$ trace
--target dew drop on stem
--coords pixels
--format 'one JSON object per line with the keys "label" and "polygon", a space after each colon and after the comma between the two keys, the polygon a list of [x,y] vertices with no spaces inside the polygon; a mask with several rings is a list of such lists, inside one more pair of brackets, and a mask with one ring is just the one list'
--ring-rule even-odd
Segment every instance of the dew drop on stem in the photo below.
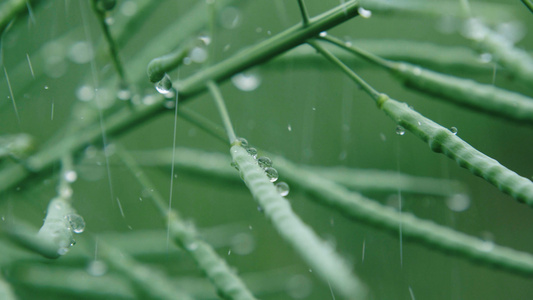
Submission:
{"label": "dew drop on stem", "polygon": [[248,153],[249,154],[255,159],[257,156],[258,152],[256,148],[252,147],[248,147],[247,149],[246,147],[246,150]]}
{"label": "dew drop on stem", "polygon": [[288,195],[289,193],[289,185],[287,183],[283,182],[278,182],[276,185],[276,189],[279,194],[284,197]]}
{"label": "dew drop on stem", "polygon": [[358,14],[363,18],[367,19],[371,17],[372,16],[372,12],[369,10],[362,8],[364,7],[359,7],[358,10]]}
{"label": "dew drop on stem", "polygon": [[264,169],[272,166],[272,162],[270,158],[263,156],[261,157],[259,157],[257,161],[259,166],[260,167]]}
{"label": "dew drop on stem", "polygon": [[85,229],[85,223],[84,218],[77,214],[69,214],[65,216],[65,217],[68,221],[73,232],[76,233],[82,233]]}
{"label": "dew drop on stem", "polygon": [[169,93],[172,87],[172,83],[169,75],[167,74],[165,74],[163,78],[163,79],[156,83],[155,87],[157,91],[161,94],[165,94]]}
{"label": "dew drop on stem", "polygon": [[405,128],[404,128],[401,126],[397,126],[396,129],[396,134],[402,136],[405,134]]}
{"label": "dew drop on stem", "polygon": [[450,130],[455,136],[458,132],[458,129],[455,127],[451,127]]}
{"label": "dew drop on stem", "polygon": [[278,173],[276,169],[271,167],[267,167],[266,169],[265,167],[265,172],[270,181],[271,182],[275,182],[278,178],[279,177]]}

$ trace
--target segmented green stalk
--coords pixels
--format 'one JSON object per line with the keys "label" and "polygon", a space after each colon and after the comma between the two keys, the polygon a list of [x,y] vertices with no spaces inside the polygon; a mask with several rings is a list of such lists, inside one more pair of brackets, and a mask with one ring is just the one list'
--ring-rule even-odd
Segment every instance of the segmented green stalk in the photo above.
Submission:
{"label": "segmented green stalk", "polygon": [[191,300],[194,299],[182,291],[176,288],[174,284],[163,274],[151,268],[139,263],[134,259],[125,253],[100,241],[98,242],[99,254],[104,258],[107,263],[131,280],[136,285],[151,298],[156,299],[178,299]]}
{"label": "segmented green stalk", "polygon": [[250,156],[244,148],[239,145],[233,145],[230,150],[233,160],[237,165],[245,182],[255,199],[261,207],[267,217],[280,234],[302,257],[322,280],[328,283],[346,299],[361,299],[365,297],[365,287],[347,266],[346,262],[327,244],[318,237],[292,210],[288,201],[281,196],[252,156]]}
{"label": "segmented green stalk", "polygon": [[0,274],[0,299],[9,300],[13,300],[17,299],[10,284],[6,281],[5,281],[4,277]]}
{"label": "segmented green stalk", "polygon": [[217,85],[212,81],[210,81],[206,84],[209,90],[212,95],[218,110],[223,122],[229,141],[230,145],[234,143],[237,139],[226,107],[220,91]]}
{"label": "segmented green stalk", "polygon": [[[253,295],[244,284],[241,280],[230,268],[224,260],[217,255],[214,249],[197,235],[196,230],[192,225],[185,224],[177,213],[169,210],[163,198],[155,188],[151,194],[151,198],[162,216],[168,218],[169,229],[173,239],[176,243],[189,253],[216,288],[218,292],[226,298],[231,299],[242,300],[255,299]],[[135,160],[123,149],[119,148],[121,158],[126,165],[136,177],[137,180],[146,188],[152,189],[153,185],[150,180],[138,166]]]}
{"label": "segmented green stalk", "polygon": [[400,125],[414,134],[423,141],[428,143],[431,150],[438,153],[442,153],[448,157],[456,161],[458,165],[467,169],[475,175],[483,178],[495,186],[503,192],[510,195],[520,202],[524,202],[533,208],[533,183],[528,179],[520,176],[514,172],[506,168],[493,159],[477,150],[450,131],[415,111],[406,104],[390,98],[386,95],[378,92],[370,86],[349,68],[329,52],[316,42],[312,41],[309,43],[329,60],[341,68],[349,77],[360,85],[376,102],[379,108],[385,112],[390,118]]}
{"label": "segmented green stalk", "polygon": [[394,62],[385,60],[370,53],[352,46],[347,45],[340,40],[326,35],[323,39],[352,52],[379,66],[383,67],[397,76],[406,86],[420,91],[426,93],[436,95],[449,100],[457,104],[471,108],[477,111],[482,111],[514,121],[523,122],[533,125],[533,99],[524,95],[499,88],[493,85],[483,84],[478,83],[472,80],[451,76],[425,69],[415,65],[401,62]]}
{"label": "segmented green stalk", "polygon": [[533,255],[497,245],[487,241],[458,232],[430,221],[420,219],[410,213],[401,213],[393,208],[382,205],[357,193],[349,191],[345,188],[313,172],[307,171],[294,165],[280,157],[276,157],[277,167],[287,178],[291,178],[293,183],[313,195],[312,199],[324,205],[331,207],[347,217],[354,220],[387,230],[393,234],[397,235],[400,224],[402,229],[402,237],[435,249],[447,254],[453,254],[484,265],[503,269],[507,271],[529,276],[533,275]]}
{"label": "segmented green stalk", "polygon": [[511,71],[512,74],[524,82],[529,85],[533,84],[533,58],[525,51],[514,46],[513,43],[504,36],[493,31],[477,19],[470,19],[467,24],[468,36],[477,43],[481,51],[489,52],[498,63],[505,68]]}

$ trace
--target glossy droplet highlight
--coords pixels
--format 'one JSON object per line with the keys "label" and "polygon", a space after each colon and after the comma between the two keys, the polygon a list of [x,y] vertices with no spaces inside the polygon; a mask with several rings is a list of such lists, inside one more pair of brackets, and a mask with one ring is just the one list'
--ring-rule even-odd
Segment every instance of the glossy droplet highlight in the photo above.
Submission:
{"label": "glossy droplet highlight", "polygon": [[455,127],[451,127],[450,130],[455,136],[458,132],[458,129]]}
{"label": "glossy droplet highlight", "polygon": [[326,37],[327,36],[327,32],[325,31],[323,31],[319,33],[319,36],[322,37]]}
{"label": "glossy droplet highlight", "polygon": [[253,147],[248,147],[250,148],[246,148],[246,150],[248,153],[249,154],[255,159],[256,158],[258,153],[257,149]]}
{"label": "glossy droplet highlight", "polygon": [[366,18],[370,18],[372,16],[372,12],[369,10],[362,8],[364,7],[359,7],[358,9],[358,13],[361,17]]}
{"label": "glossy droplet highlight", "polygon": [[206,61],[208,56],[208,55],[207,51],[203,48],[199,47],[194,47],[190,52],[190,57],[193,62],[198,63],[202,63]]}
{"label": "glossy droplet highlight", "polygon": [[244,138],[243,137],[240,137],[236,139],[241,143],[241,146],[245,148],[249,146],[249,145],[248,141]]}
{"label": "glossy droplet highlight", "polygon": [[84,231],[85,227],[85,223],[84,218],[77,214],[70,214],[64,217],[69,221],[71,229],[74,233],[81,233]]}
{"label": "glossy droplet highlight", "polygon": [[259,166],[264,169],[268,167],[272,167],[272,162],[270,158],[262,156],[263,157],[259,157],[257,160]]}
{"label": "glossy droplet highlight", "polygon": [[284,197],[288,195],[289,193],[289,185],[287,183],[283,182],[278,182],[276,185],[276,189],[279,194]]}
{"label": "glossy droplet highlight", "polygon": [[276,169],[271,167],[267,167],[266,169],[265,167],[265,172],[271,183],[272,182],[278,181],[277,180],[279,176],[278,173]]}
{"label": "glossy droplet highlight", "polygon": [[245,72],[234,75],[231,79],[232,83],[240,90],[245,91],[252,91],[258,88],[261,83],[261,78],[254,72]]}
{"label": "glossy droplet highlight", "polygon": [[156,83],[155,87],[157,91],[161,94],[165,94],[169,93],[172,87],[172,83],[170,78],[171,77],[167,75],[169,74],[165,74],[163,78],[158,82]]}
{"label": "glossy droplet highlight", "polygon": [[405,128],[404,128],[401,126],[397,126],[396,129],[396,134],[401,135],[399,136],[403,136],[405,133]]}
{"label": "glossy droplet highlight", "polygon": [[65,180],[70,183],[75,182],[77,179],[77,173],[75,171],[71,170],[65,172],[64,177]]}

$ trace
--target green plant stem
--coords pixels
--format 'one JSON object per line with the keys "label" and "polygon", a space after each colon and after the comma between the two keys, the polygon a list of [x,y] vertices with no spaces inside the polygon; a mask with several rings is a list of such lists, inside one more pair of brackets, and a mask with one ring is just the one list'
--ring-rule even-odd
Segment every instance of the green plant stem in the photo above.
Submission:
{"label": "green plant stem", "polygon": [[483,178],[487,181],[495,186],[501,191],[511,196],[521,202],[525,202],[528,206],[533,207],[533,183],[528,179],[520,176],[514,172],[506,168],[493,159],[480,152],[447,129],[427,118],[410,108],[406,104],[390,98],[386,95],[378,92],[368,85],[356,74],[339,60],[317,43],[313,41],[309,43],[329,60],[341,69],[353,80],[357,83],[363,86],[363,88],[376,102],[379,108],[385,112],[389,117],[399,125],[411,132],[420,139],[428,144],[431,150],[438,153],[442,153],[455,161],[458,165],[467,169],[475,175]]}
{"label": "green plant stem", "polygon": [[[255,298],[237,275],[232,271],[224,260],[219,257],[211,246],[199,238],[194,227],[184,223],[178,213],[169,210],[163,198],[155,188],[150,197],[162,216],[167,217],[170,228],[170,232],[174,241],[186,251],[189,253],[216,288],[219,293],[229,299],[233,299],[246,300]],[[149,179],[139,167],[134,159],[123,149],[119,148],[121,159],[136,177],[140,184],[147,188],[152,189],[153,185]]]}
{"label": "green plant stem", "polygon": [[[352,190],[367,192],[377,192],[386,193],[397,192],[400,188],[403,193],[410,193],[446,197],[466,193],[466,188],[459,181],[413,176],[392,171],[363,169],[354,169],[343,167],[298,166],[309,172],[313,172]],[[227,168],[231,160],[224,154],[207,152],[188,148],[178,147],[175,150],[175,167],[180,170],[214,178],[220,180],[229,180],[233,182],[241,182],[239,176],[232,170]],[[159,149],[161,150],[137,151],[132,154],[141,166],[161,167],[170,167],[172,159],[172,149]],[[271,153],[266,156],[272,157]],[[286,180],[291,183],[290,179]]]}
{"label": "green plant stem", "polygon": [[181,101],[185,101],[193,95],[205,90],[207,82],[211,80],[219,83],[235,74],[267,61],[276,56],[298,45],[303,43],[308,39],[345,21],[357,16],[358,2],[354,1],[348,1],[348,2],[318,16],[311,19],[309,25],[305,27],[298,25],[292,27],[264,41],[252,46],[217,64],[193,75],[185,80],[173,84],[181,95],[180,97]]}
{"label": "green plant stem", "polygon": [[104,258],[107,263],[131,280],[134,284],[142,289],[150,298],[157,299],[169,299],[167,300],[177,299],[192,300],[193,298],[175,287],[173,283],[164,275],[151,268],[139,263],[134,259],[125,253],[103,242],[99,241],[99,254]]}
{"label": "green plant stem", "polygon": [[374,64],[384,68],[394,74],[398,80],[402,81],[407,87],[415,89],[424,93],[438,96],[445,99],[451,100],[453,103],[473,109],[475,111],[483,111],[510,120],[529,124],[533,126],[533,99],[524,95],[499,88],[493,85],[483,84],[478,83],[472,80],[455,77],[436,72],[411,64],[400,62],[394,62],[383,59],[373,54],[353,46],[348,46],[340,40],[333,37],[327,36],[322,38],[329,42],[364,58],[368,61]]}
{"label": "green plant stem", "polygon": [[100,0],[92,0],[91,2],[93,10],[96,15],[98,19],[103,32],[104,36],[109,48],[111,59],[116,70],[120,78],[123,83],[127,83],[126,75],[124,71],[124,68],[120,59],[117,47],[114,39],[111,33],[108,25],[106,22],[106,16],[104,11],[100,11],[97,7],[97,2]]}
{"label": "green plant stem", "polygon": [[9,300],[15,300],[17,299],[10,284],[6,281],[5,282],[5,278],[0,274],[0,299]]}
{"label": "green plant stem", "polygon": [[533,13],[533,2],[530,0],[521,0],[524,5]]}
{"label": "green plant stem", "polygon": [[280,171],[296,185],[314,196],[313,199],[319,203],[334,209],[350,219],[384,229],[397,236],[399,226],[401,225],[402,237],[442,252],[446,254],[453,254],[487,266],[491,266],[522,275],[533,276],[533,255],[494,244],[492,242],[469,236],[446,227],[438,225],[433,222],[420,219],[410,213],[401,213],[393,208],[384,206],[357,193],[349,191],[345,188],[323,177],[292,164],[281,157],[275,157],[276,165]]}
{"label": "green plant stem", "polygon": [[8,0],[0,4],[0,38],[2,35],[4,30],[8,25],[11,21],[19,15],[26,13],[28,10],[28,5],[38,4],[42,0]]}
{"label": "green plant stem", "polygon": [[213,97],[213,99],[216,105],[223,122],[229,140],[229,144],[232,145],[237,139],[225,104],[220,90],[216,84],[212,81],[207,82],[207,86],[209,90]]}
{"label": "green plant stem", "polygon": [[302,22],[304,27],[308,25],[309,23],[309,17],[306,6],[304,0],[297,0],[298,2],[298,4],[302,18]]}
{"label": "green plant stem", "polygon": [[240,145],[233,145],[230,150],[233,160],[237,165],[246,184],[253,196],[264,212],[266,217],[270,220],[283,239],[291,245],[301,256],[317,276],[325,282],[330,284],[334,291],[338,291],[345,299],[362,299],[366,297],[366,288],[352,272],[342,258],[327,244],[318,237],[311,228],[302,221],[292,210],[289,203],[285,198],[281,197],[274,186],[252,156]]}
{"label": "green plant stem", "polygon": [[173,52],[157,58],[151,60],[147,67],[147,72],[149,79],[153,84],[159,81],[164,77],[165,73],[169,72],[180,66],[183,62],[183,60],[196,43],[191,41],[192,42],[187,43]]}
{"label": "green plant stem", "polygon": [[[344,4],[312,19],[309,25],[305,28],[298,26],[293,27],[257,45],[243,51],[213,66],[199,72],[187,79],[174,85],[180,94],[180,102],[186,101],[193,95],[205,90],[208,80],[221,81],[247,68],[268,60],[304,42],[308,39],[357,15],[358,5],[356,1],[349,1]],[[43,172],[66,153],[73,153],[90,143],[101,139],[102,129],[98,123],[88,126],[85,130],[65,136],[62,140],[43,149],[28,159],[25,165],[15,164],[0,170],[0,193],[16,185],[33,173]],[[164,97],[159,96],[153,105],[140,106],[133,109],[125,107],[107,117],[105,124],[105,131],[110,137],[132,129],[166,110],[163,105]]]}

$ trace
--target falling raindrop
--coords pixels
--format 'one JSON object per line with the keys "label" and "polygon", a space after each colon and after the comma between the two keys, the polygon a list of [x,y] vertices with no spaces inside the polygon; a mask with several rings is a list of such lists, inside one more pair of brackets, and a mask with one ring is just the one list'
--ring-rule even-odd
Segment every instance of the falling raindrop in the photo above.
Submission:
{"label": "falling raindrop", "polygon": [[167,75],[169,74],[165,74],[163,78],[158,82],[156,83],[155,87],[157,91],[161,94],[165,94],[169,93],[172,87],[172,83],[170,78],[171,77]]}
{"label": "falling raindrop", "polygon": [[64,217],[69,221],[71,229],[75,233],[82,233],[85,229],[85,223],[84,218],[77,214],[69,214]]}
{"label": "falling raindrop", "polygon": [[261,78],[259,76],[256,72],[251,71],[249,72],[245,72],[234,75],[231,79],[232,83],[240,90],[245,91],[252,91],[256,89],[260,86],[261,82]]}
{"label": "falling raindrop", "polygon": [[396,128],[396,134],[402,136],[405,134],[405,128],[401,127],[403,126],[398,125]]}
{"label": "falling raindrop", "polygon": [[278,178],[278,173],[276,169],[271,167],[268,167],[264,170],[266,174],[270,181],[271,182],[275,182]]}
{"label": "falling raindrop", "polygon": [[287,183],[283,182],[278,182],[276,185],[276,189],[279,194],[284,197],[288,195],[289,193],[289,185]]}

